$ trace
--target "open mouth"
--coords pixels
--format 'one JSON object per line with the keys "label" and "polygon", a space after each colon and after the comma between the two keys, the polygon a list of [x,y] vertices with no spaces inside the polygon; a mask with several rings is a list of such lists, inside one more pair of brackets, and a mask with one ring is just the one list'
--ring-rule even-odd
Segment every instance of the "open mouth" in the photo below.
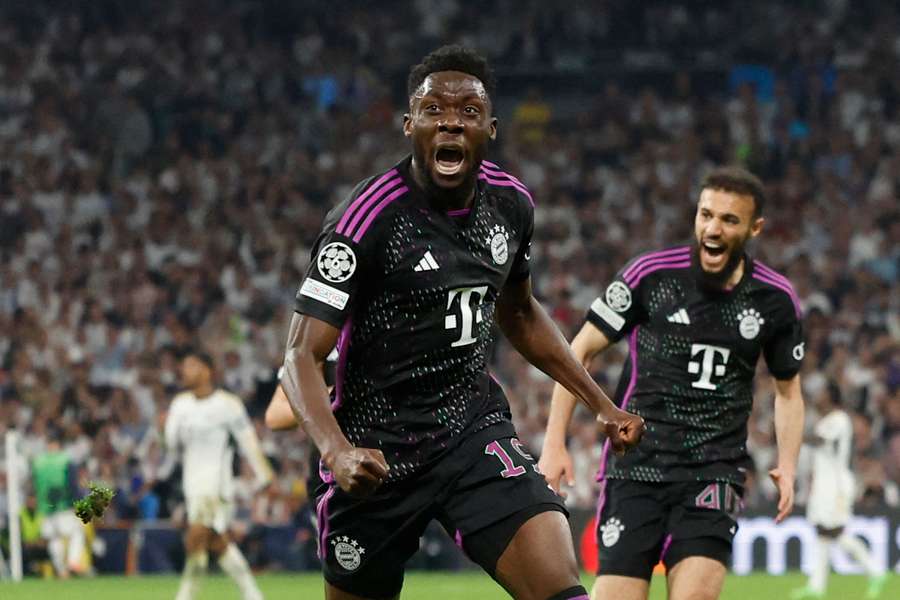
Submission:
{"label": "open mouth", "polygon": [[443,175],[454,175],[460,172],[464,163],[465,156],[461,146],[451,145],[438,146],[435,155],[435,168],[437,172]]}
{"label": "open mouth", "polygon": [[715,270],[722,266],[727,258],[728,250],[727,245],[718,242],[704,241],[701,245],[701,258],[705,268]]}

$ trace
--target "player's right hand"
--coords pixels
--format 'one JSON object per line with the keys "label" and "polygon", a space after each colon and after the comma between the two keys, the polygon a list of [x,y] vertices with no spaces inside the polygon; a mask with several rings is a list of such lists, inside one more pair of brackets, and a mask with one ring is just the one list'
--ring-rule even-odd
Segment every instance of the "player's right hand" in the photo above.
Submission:
{"label": "player's right hand", "polygon": [[567,497],[567,493],[560,488],[564,481],[568,486],[574,485],[574,469],[571,457],[566,448],[562,447],[553,449],[547,448],[543,450],[538,463],[538,468],[551,488],[561,497]]}
{"label": "player's right hand", "polygon": [[389,468],[381,450],[352,447],[336,453],[328,466],[340,488],[349,494],[356,497],[362,497],[370,495],[382,484],[388,473]]}
{"label": "player's right hand", "polygon": [[598,415],[597,419],[613,450],[616,454],[621,455],[628,449],[635,446],[640,442],[645,430],[644,418],[616,408],[610,415]]}

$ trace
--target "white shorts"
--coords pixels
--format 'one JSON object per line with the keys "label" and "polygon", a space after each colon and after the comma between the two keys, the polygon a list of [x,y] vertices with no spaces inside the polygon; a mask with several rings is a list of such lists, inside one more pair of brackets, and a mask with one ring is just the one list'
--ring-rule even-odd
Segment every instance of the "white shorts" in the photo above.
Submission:
{"label": "white shorts", "polygon": [[49,540],[60,538],[71,538],[71,537],[84,534],[83,525],[72,509],[51,514],[45,517],[41,524],[41,535],[44,539]]}
{"label": "white shorts", "polygon": [[234,515],[234,502],[215,496],[186,496],[188,525],[200,525],[210,528],[220,534],[226,533]]}
{"label": "white shorts", "polygon": [[807,518],[813,524],[826,529],[833,529],[845,527],[851,518],[854,495],[852,480],[848,481],[831,481],[812,486],[807,508]]}

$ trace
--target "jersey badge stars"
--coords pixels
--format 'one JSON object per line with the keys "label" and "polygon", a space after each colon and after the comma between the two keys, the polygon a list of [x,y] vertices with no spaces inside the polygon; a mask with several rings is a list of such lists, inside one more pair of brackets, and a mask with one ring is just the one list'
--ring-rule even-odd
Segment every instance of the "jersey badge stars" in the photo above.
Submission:
{"label": "jersey badge stars", "polygon": [[600,527],[602,544],[607,547],[610,547],[614,545],[619,541],[621,534],[625,529],[625,525],[616,517],[611,517]]}
{"label": "jersey badge stars", "polygon": [[359,568],[361,561],[361,556],[365,553],[365,549],[355,540],[351,539],[347,536],[338,536],[330,542],[334,548],[334,555],[339,565],[347,571],[354,571]]}
{"label": "jersey badge stars", "polygon": [[674,313],[667,317],[667,321],[673,323],[685,325],[690,325],[691,323],[689,316],[685,309],[682,308]]}
{"label": "jersey badge stars", "polygon": [[486,242],[490,249],[493,260],[498,265],[502,265],[506,263],[509,257],[508,248],[508,243],[509,235],[504,225],[495,225],[490,231]]}
{"label": "jersey badge stars", "polygon": [[605,296],[607,305],[615,311],[620,313],[626,311],[631,307],[632,301],[631,291],[626,284],[620,281],[614,281],[606,288]]}
{"label": "jersey badge stars", "polygon": [[759,312],[752,308],[743,310],[738,316],[739,320],[739,332],[744,339],[751,340],[757,337],[761,328],[765,321],[761,316]]}
{"label": "jersey badge stars", "polygon": [[419,262],[414,268],[414,271],[418,272],[436,270],[440,268],[438,264],[432,255],[430,251],[426,251],[426,252]]}
{"label": "jersey badge stars", "polygon": [[328,281],[334,283],[341,283],[350,279],[355,271],[357,262],[353,250],[348,246],[341,242],[331,242],[324,247],[320,252],[317,260],[317,264],[320,275]]}

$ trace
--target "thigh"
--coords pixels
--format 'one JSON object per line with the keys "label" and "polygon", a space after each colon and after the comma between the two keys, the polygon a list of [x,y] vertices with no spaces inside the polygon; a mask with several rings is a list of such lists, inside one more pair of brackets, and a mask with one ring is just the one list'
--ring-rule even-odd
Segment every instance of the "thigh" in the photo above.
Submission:
{"label": "thigh", "polygon": [[184,541],[186,552],[189,554],[207,549],[212,530],[201,524],[190,524],[185,534]]}
{"label": "thigh", "polygon": [[580,585],[578,568],[573,545],[571,532],[566,517],[558,511],[547,511],[535,515],[519,527],[496,564],[495,579],[517,600],[544,600],[563,591]]}
{"label": "thigh", "polygon": [[669,509],[660,501],[660,485],[626,480],[604,480],[597,520],[598,566],[597,575],[601,578],[608,575],[650,581],[654,567],[659,562],[665,536]]}
{"label": "thigh", "polygon": [[[368,597],[351,594],[336,587],[326,581],[325,584],[325,596],[326,600],[381,600],[380,598]],[[400,597],[399,593],[389,598],[389,600],[398,600]]]}
{"label": "thigh", "polygon": [[741,504],[741,490],[731,484],[711,482],[705,483],[683,483],[673,487],[672,493],[677,503],[673,508],[669,516],[668,528],[670,535],[663,558],[666,568],[670,571],[681,561],[691,557],[703,557],[717,561],[727,568],[731,561],[733,540],[738,528],[737,517]]}
{"label": "thigh", "polygon": [[396,485],[384,486],[371,496],[364,498],[351,497],[334,484],[327,485],[317,500],[318,547],[329,598],[392,598],[398,595],[402,586],[405,564],[418,548],[419,540],[434,511],[431,500],[436,492],[425,486],[420,490],[413,481],[401,486]]}
{"label": "thigh", "polygon": [[536,467],[536,462],[521,442],[515,436],[496,439],[476,439],[458,451],[460,455],[455,458],[457,464],[462,466],[460,475],[441,498],[439,518],[444,526],[470,558],[492,575],[499,559],[522,526],[533,518],[545,512],[561,513],[563,523],[568,513],[561,498],[550,489]]}
{"label": "thigh", "polygon": [[717,600],[721,592],[726,574],[726,566],[717,560],[699,556],[692,556],[679,561],[667,575],[668,595],[669,600]]}

